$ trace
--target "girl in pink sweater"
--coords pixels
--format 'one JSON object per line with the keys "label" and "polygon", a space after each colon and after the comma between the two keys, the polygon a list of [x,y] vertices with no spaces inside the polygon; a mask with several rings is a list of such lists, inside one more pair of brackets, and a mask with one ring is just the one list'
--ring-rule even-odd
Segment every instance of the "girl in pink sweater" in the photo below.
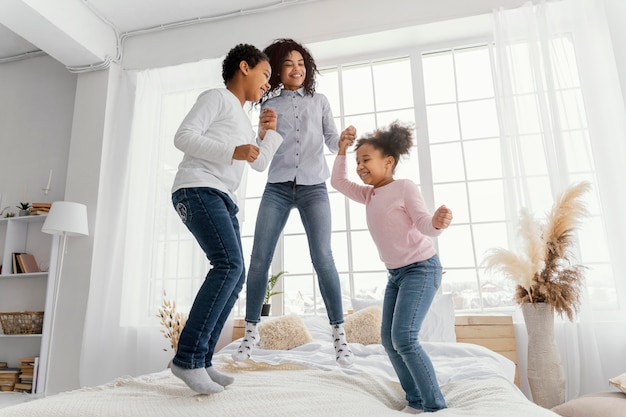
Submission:
{"label": "girl in pink sweater", "polygon": [[347,179],[346,168],[346,149],[353,143],[346,138],[340,141],[338,154],[334,164],[331,180],[332,186],[351,199],[366,205],[366,216],[368,227],[379,252],[380,257],[388,270],[388,281],[384,298],[381,332],[381,341],[398,376],[408,402],[404,412],[412,414],[435,411],[446,408],[446,403],[440,390],[431,361],[419,343],[418,334],[426,314],[441,283],[442,267],[430,237],[439,236],[452,220],[452,211],[445,206],[441,206],[431,215],[416,184],[406,179],[394,180],[393,175],[401,155],[409,154],[412,144],[412,128],[394,121],[387,129],[380,129],[358,140],[356,146],[357,173],[365,185],[359,185]]}

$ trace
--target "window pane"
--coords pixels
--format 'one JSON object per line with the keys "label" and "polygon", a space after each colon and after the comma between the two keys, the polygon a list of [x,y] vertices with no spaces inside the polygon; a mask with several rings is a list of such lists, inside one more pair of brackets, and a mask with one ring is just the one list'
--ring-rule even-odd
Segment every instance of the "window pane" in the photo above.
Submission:
{"label": "window pane", "polygon": [[411,80],[411,69],[409,60],[405,58],[402,59],[373,64],[373,68],[376,106],[377,111],[382,111],[396,109],[413,107],[413,90]]}
{"label": "window pane", "polygon": [[475,266],[472,242],[469,226],[465,225],[458,226],[452,225],[445,231],[445,239],[438,239],[439,252],[442,264],[444,268],[455,268],[471,266]]}
{"label": "window pane", "polygon": [[413,109],[402,110],[392,111],[377,113],[377,121],[378,127],[384,127],[388,126],[392,122],[398,120],[404,123],[408,123],[415,124],[415,114]]}
{"label": "window pane", "polygon": [[292,274],[296,274],[311,273],[313,269],[310,257],[307,239],[305,235],[297,235],[293,236],[284,236],[284,270]]}
{"label": "window pane", "polygon": [[395,174],[395,178],[405,178],[410,179],[414,182],[418,184],[420,183],[419,167],[419,163],[417,153],[417,148],[413,147],[410,151],[409,155],[402,157],[398,164],[396,168]]}
{"label": "window pane", "polygon": [[363,272],[354,274],[354,288],[355,298],[383,300],[385,289],[388,281],[387,274],[384,270],[380,272],[373,272],[367,273]]}
{"label": "window pane", "polygon": [[575,172],[588,172],[592,171],[594,166],[592,158],[593,154],[590,148],[590,142],[584,131],[573,131],[575,132],[564,133],[563,137],[565,156],[569,170]]}
{"label": "window pane", "polygon": [[284,291],[283,295],[284,309],[285,314],[314,314],[316,307],[317,281],[312,279],[311,275],[291,275],[284,282]]}
{"label": "window pane", "polygon": [[339,272],[344,272],[349,271],[349,261],[348,252],[347,233],[345,232],[336,232],[331,234],[331,246],[336,267]]}
{"label": "window pane", "polygon": [[366,133],[371,132],[376,129],[376,119],[375,114],[371,113],[371,114],[360,115],[354,116],[347,116],[344,118],[346,127],[352,125],[357,129],[357,138],[361,136]]}
{"label": "window pane", "polygon": [[342,74],[344,109],[346,115],[352,115],[362,113],[374,112],[374,99],[372,85],[371,67],[368,65],[360,65],[358,66],[345,67]]}
{"label": "window pane", "polygon": [[369,231],[355,231],[350,234],[351,236],[352,249],[354,260],[354,267],[355,271],[379,270],[385,268],[381,260],[377,249],[370,235]]}
{"label": "window pane", "polygon": [[426,104],[446,103],[456,101],[455,78],[453,65],[452,54],[449,52],[427,54],[423,56],[422,61],[424,76],[425,100]]}
{"label": "window pane", "polygon": [[258,211],[261,198],[254,198],[252,199],[247,199],[245,202],[245,207],[243,216],[243,220],[240,214],[239,216],[240,224],[240,231],[242,236],[252,236],[255,230],[256,220],[258,216]]}
{"label": "window pane", "polygon": [[524,174],[529,176],[542,175],[546,175],[548,171],[547,167],[542,139],[540,135],[527,135],[521,137],[519,142],[522,149],[520,153],[523,160]]}
{"label": "window pane", "polygon": [[577,89],[578,90],[565,90],[557,94],[558,106],[561,115],[559,115],[562,129],[581,129],[586,128],[586,117],[583,116],[585,113],[584,105],[581,91]]}
{"label": "window pane", "polygon": [[[246,192],[245,197],[248,198],[261,197],[264,191],[267,180],[267,171],[261,172],[251,169],[247,169],[246,176]],[[242,182],[242,186],[244,185]]]}
{"label": "window pane", "polygon": [[535,95],[527,95],[523,96],[517,96],[515,99],[515,103],[517,119],[517,124],[520,134],[536,133],[541,131],[539,119],[539,113],[537,105],[537,99]]}
{"label": "window pane", "polygon": [[320,71],[319,76],[316,77],[317,84],[316,91],[324,94],[327,98],[331,107],[332,112],[335,117],[341,114],[340,107],[340,98],[338,78],[338,73],[336,68]]}
{"label": "window pane", "polygon": [[354,201],[349,199],[350,219],[350,225],[352,230],[367,229],[365,205]]}
{"label": "window pane", "polygon": [[474,268],[447,269],[444,264],[444,273],[441,286],[444,293],[452,293],[453,297],[454,307],[459,310],[472,308],[475,309],[480,307],[480,299],[478,291],[476,272]]}
{"label": "window pane", "polygon": [[488,139],[486,140],[479,140],[464,142],[463,147],[465,155],[467,174],[467,179],[471,180],[493,178],[502,178],[501,153],[499,139]]}
{"label": "window pane", "polygon": [[499,130],[494,98],[488,100],[474,101],[459,104],[459,113],[461,125],[461,130],[463,139],[468,139],[488,137],[495,137],[499,136]]}
{"label": "window pane", "polygon": [[494,96],[493,83],[488,47],[486,47],[464,49],[456,52],[454,57],[456,69],[458,89],[458,100],[472,100]]}
{"label": "window pane", "polygon": [[301,220],[299,211],[296,209],[292,209],[290,213],[284,229],[284,234],[304,234],[305,232],[303,225]]}
{"label": "window pane", "polygon": [[471,217],[473,222],[497,221],[503,221],[506,219],[504,201],[503,181],[499,179],[500,180],[472,182],[468,183],[468,187],[470,198],[470,205]]}
{"label": "window pane", "polygon": [[500,223],[478,224],[473,224],[473,232],[475,243],[475,247],[478,265],[480,265],[488,250],[498,247],[508,247],[507,229],[505,221]]}
{"label": "window pane", "polygon": [[460,133],[458,123],[457,107],[454,105],[443,105],[427,106],[428,132],[430,143],[446,142],[460,139]]}
{"label": "window pane", "polygon": [[433,180],[435,183],[453,181],[465,180],[463,156],[462,157],[461,146],[457,141],[457,143],[445,144],[438,144],[431,146],[431,156]]}
{"label": "window pane", "polygon": [[463,183],[454,183],[452,184],[440,184],[434,186],[435,198],[436,203],[434,207],[436,208],[442,205],[445,205],[451,209],[453,214],[453,223],[456,224],[469,222],[469,208],[467,200],[467,196],[466,185]]}

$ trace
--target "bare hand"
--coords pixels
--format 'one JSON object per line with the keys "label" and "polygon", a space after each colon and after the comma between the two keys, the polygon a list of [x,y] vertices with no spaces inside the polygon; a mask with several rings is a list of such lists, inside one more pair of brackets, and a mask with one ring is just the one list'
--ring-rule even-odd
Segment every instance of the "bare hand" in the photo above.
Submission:
{"label": "bare hand", "polygon": [[339,140],[339,148],[338,155],[345,155],[346,149],[353,144],[356,138],[356,128],[351,125],[344,130],[341,134]]}
{"label": "bare hand", "polygon": [[259,154],[259,148],[255,145],[249,144],[244,145],[240,145],[236,147],[233,156],[233,160],[244,160],[248,162],[254,162],[257,158]]}
{"label": "bare hand", "polygon": [[432,219],[432,225],[437,229],[443,229],[447,228],[450,224],[453,218],[451,209],[447,208],[445,205],[441,205],[435,212]]}
{"label": "bare hand", "polygon": [[277,118],[277,114],[275,110],[270,108],[265,108],[262,112],[259,119],[259,136],[262,140],[265,136],[267,130],[276,130]]}

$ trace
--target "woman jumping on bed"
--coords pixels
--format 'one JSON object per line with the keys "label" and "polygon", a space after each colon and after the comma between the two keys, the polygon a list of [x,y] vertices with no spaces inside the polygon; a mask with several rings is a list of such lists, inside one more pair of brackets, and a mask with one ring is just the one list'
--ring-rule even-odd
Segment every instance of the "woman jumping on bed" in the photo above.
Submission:
{"label": "woman jumping on bed", "polygon": [[387,129],[380,129],[357,140],[356,148],[357,174],[366,185],[360,185],[347,180],[346,167],[346,149],[352,143],[349,139],[341,140],[330,183],[339,191],[355,201],[365,204],[367,224],[380,256],[388,271],[388,281],[384,296],[381,331],[381,341],[397,374],[409,405],[402,411],[412,414],[437,411],[446,407],[431,361],[419,343],[418,334],[427,312],[441,283],[442,267],[430,237],[439,236],[452,220],[452,211],[445,206],[441,206],[431,215],[416,184],[406,179],[394,179],[393,174],[401,156],[409,153],[412,146],[412,128],[394,121]]}
{"label": "woman jumping on bed", "polygon": [[230,50],[223,62],[222,75],[226,87],[203,91],[175,134],[174,145],[185,154],[175,177],[172,192],[172,202],[181,219],[194,236],[212,265],[195,299],[179,341],[178,348],[171,367],[172,373],[182,380],[194,391],[204,394],[218,393],[233,382],[233,378],[218,372],[212,366],[212,356],[224,324],[245,282],[245,272],[235,193],[247,163],[258,171],[264,171],[283,138],[275,131],[277,116],[272,109],[262,111],[260,118],[259,140],[255,142],[255,136],[247,112],[242,108],[246,101],[257,103],[270,86],[271,67],[267,56],[254,46],[241,44]]}
{"label": "woman jumping on bed", "polygon": [[[324,144],[332,152],[337,152],[340,136],[337,131],[329,103],[325,96],[315,92],[316,64],[309,51],[302,45],[290,39],[279,39],[263,50],[269,56],[272,69],[272,92],[277,94],[262,104],[263,109],[273,108],[278,114],[277,130],[285,140],[274,156],[268,172],[268,179],[257,215],[251,259],[247,277],[246,302],[246,329],[241,345],[233,355],[234,360],[244,360],[250,357],[254,345],[259,341],[257,328],[268,281],[268,272],[278,239],[293,208],[298,209],[307,236],[312,263],[317,274],[320,290],[332,329],[337,363],[341,365],[350,365],[353,361],[353,355],[347,343],[343,326],[343,312],[340,282],[331,249],[331,210],[325,181],[330,175],[324,153]],[[343,131],[340,137],[355,140],[350,132]]]}

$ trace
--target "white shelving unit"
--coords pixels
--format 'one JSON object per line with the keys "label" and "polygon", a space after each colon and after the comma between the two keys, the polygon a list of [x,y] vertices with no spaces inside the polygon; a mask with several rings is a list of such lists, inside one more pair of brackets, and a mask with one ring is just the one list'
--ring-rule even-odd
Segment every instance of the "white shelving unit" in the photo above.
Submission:
{"label": "white shelving unit", "polygon": [[[18,367],[20,357],[39,357],[39,366],[36,393],[43,393],[46,378],[48,349],[51,319],[49,311],[51,307],[51,299],[54,289],[54,275],[59,244],[59,237],[40,232],[47,215],[34,215],[8,218],[0,218],[0,256],[2,267],[0,274],[0,312],[44,311],[44,320],[42,334],[12,335],[5,335],[0,327],[0,361],[7,362],[9,367]],[[41,270],[46,272],[14,274],[11,254],[16,252],[33,254]]]}

